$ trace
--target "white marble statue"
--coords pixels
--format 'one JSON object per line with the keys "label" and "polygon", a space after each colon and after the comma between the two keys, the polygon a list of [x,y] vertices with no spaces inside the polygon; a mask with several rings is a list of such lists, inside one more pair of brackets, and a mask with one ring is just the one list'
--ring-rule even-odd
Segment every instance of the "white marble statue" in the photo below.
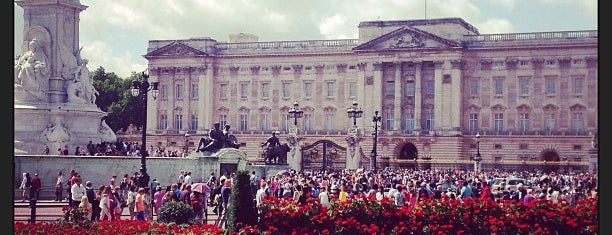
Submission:
{"label": "white marble statue", "polygon": [[44,79],[48,78],[49,70],[47,66],[47,57],[35,38],[29,42],[27,51],[16,60],[14,68],[16,77],[15,82],[16,85],[21,87],[25,91],[41,93],[45,91],[41,87],[41,83]]}
{"label": "white marble statue", "polygon": [[54,123],[50,123],[48,124],[46,129],[43,131],[42,136],[43,140],[47,142],[58,142],[60,143],[65,142],[69,142],[70,140],[71,133],[63,126],[59,117],[54,118]]}
{"label": "white marble statue", "polygon": [[105,119],[102,119],[99,125],[99,129],[98,131],[101,137],[103,142],[115,142],[117,138],[116,137],[115,133],[113,131],[108,125],[105,121]]}
{"label": "white marble statue", "polygon": [[79,72],[78,73],[78,77],[80,81],[83,85],[83,94],[82,98],[88,102],[88,103],[95,104],[97,96],[99,93],[95,88],[93,85],[93,75],[89,70],[87,67],[88,61],[87,59],[82,59]]}

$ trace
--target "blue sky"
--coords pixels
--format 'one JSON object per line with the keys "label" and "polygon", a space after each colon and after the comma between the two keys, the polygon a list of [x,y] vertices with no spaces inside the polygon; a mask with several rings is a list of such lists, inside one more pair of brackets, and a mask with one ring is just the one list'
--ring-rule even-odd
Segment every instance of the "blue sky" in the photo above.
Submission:
{"label": "blue sky", "polygon": [[[139,72],[145,70],[147,62],[142,56],[146,53],[149,40],[183,39],[198,37],[210,37],[218,41],[229,41],[229,35],[236,33],[249,33],[257,35],[260,41],[311,40],[358,38],[358,22],[377,20],[408,20],[413,19],[459,17],[476,27],[481,34],[592,30],[598,30],[598,0],[332,0],[268,0],[264,1],[242,0],[132,0],[128,1],[116,0],[80,0],[81,4],[88,6],[80,15],[80,43],[83,47],[82,56],[89,59],[89,67],[91,71],[101,66],[108,72],[113,72],[122,77],[128,77],[132,71]],[[14,3],[15,21],[14,29],[15,35],[14,55],[20,54],[23,32],[23,9]]]}

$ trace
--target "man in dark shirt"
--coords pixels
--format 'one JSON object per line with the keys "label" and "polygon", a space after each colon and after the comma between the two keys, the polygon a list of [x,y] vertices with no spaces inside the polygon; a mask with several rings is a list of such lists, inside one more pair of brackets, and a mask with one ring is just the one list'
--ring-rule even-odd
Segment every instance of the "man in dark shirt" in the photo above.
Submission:
{"label": "man in dark shirt", "polygon": [[38,173],[35,173],[32,179],[31,180],[31,190],[35,192],[36,201],[37,200],[39,199],[39,195],[41,187],[42,187],[41,183],[41,179],[39,178]]}

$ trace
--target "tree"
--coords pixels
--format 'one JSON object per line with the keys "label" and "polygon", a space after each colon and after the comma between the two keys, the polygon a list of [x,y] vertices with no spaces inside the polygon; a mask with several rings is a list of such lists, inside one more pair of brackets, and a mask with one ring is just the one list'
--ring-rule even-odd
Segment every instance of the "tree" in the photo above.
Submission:
{"label": "tree", "polygon": [[115,132],[122,129],[126,129],[130,124],[134,124],[136,126],[142,126],[143,121],[140,115],[134,115],[137,114],[141,114],[146,111],[143,106],[143,101],[131,95],[132,81],[135,80],[144,80],[141,73],[132,72],[131,77],[123,79],[119,77],[113,72],[107,73],[103,67],[100,67],[94,71],[94,86],[99,93],[95,103],[102,111],[107,112],[106,122],[111,128]]}
{"label": "tree", "polygon": [[250,176],[248,171],[243,170],[241,171],[237,171],[235,175],[236,179],[234,187],[232,191],[231,202],[229,208],[228,230],[231,234],[232,231],[236,232],[246,225],[252,226],[257,224],[257,211],[250,185]]}

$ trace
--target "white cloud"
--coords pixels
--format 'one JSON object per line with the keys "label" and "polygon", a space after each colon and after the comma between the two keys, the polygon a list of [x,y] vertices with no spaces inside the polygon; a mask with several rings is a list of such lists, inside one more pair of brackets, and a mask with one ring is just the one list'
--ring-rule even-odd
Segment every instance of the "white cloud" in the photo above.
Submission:
{"label": "white cloud", "polygon": [[473,25],[478,29],[481,34],[487,34],[508,33],[515,33],[515,32],[512,25],[508,20],[504,19],[488,19],[483,22]]}

